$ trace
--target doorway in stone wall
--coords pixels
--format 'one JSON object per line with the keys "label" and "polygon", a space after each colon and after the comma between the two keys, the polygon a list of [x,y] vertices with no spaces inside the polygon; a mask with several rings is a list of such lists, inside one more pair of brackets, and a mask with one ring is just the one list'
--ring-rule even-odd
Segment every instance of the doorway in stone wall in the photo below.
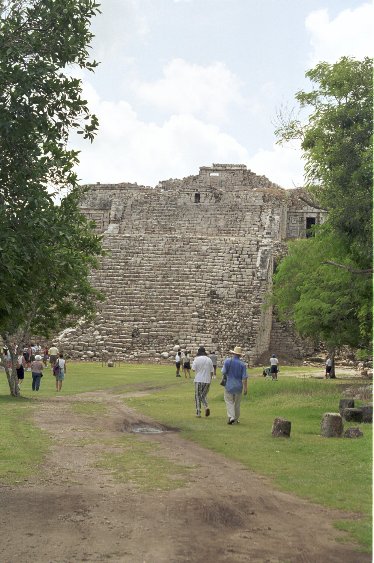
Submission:
{"label": "doorway in stone wall", "polygon": [[307,217],[306,220],[306,237],[308,238],[314,236],[314,232],[311,230],[314,225],[316,224],[316,220],[315,217]]}

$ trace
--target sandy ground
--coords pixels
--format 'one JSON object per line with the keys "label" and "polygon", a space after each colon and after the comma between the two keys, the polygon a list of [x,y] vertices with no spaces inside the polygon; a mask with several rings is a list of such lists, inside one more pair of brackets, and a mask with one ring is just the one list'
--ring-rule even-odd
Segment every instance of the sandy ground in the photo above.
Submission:
{"label": "sandy ground", "polygon": [[[111,473],[95,466],[98,456],[110,450],[110,440],[137,424],[158,426],[152,421],[141,417],[123,404],[123,396],[104,391],[71,397],[59,396],[53,399],[40,400],[34,421],[52,437],[53,447],[39,472],[22,485],[1,487],[0,508],[1,536],[0,563],[58,563],[106,561],[140,563],[218,562],[289,563],[359,563],[372,561],[369,555],[360,553],[357,546],[339,541],[347,535],[334,529],[331,523],[348,515],[312,504],[291,495],[276,491],[266,479],[254,474],[239,464],[182,439],[178,432],[140,435],[138,440],[157,441],[164,458],[196,468],[187,473],[185,486],[169,491],[140,492],[133,485],[116,481]],[[78,401],[105,403],[106,415],[87,416],[73,413],[70,403]]]}

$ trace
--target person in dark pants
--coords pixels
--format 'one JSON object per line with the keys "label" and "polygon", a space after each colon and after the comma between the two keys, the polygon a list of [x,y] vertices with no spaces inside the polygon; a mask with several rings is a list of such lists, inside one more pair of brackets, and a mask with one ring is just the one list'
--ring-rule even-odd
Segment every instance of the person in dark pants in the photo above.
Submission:
{"label": "person in dark pants", "polygon": [[270,372],[273,380],[277,380],[278,378],[279,367],[279,363],[277,358],[275,354],[273,354],[270,359]]}
{"label": "person in dark pants", "polygon": [[32,378],[32,390],[34,391],[38,391],[40,387],[41,378],[43,375],[43,364],[42,359],[40,355],[36,355],[34,362],[33,360],[31,364]]}
{"label": "person in dark pants", "polygon": [[329,357],[327,357],[325,365],[325,377],[326,379],[331,377],[332,365],[332,359]]}
{"label": "person in dark pants", "polygon": [[24,379],[24,370],[26,363],[25,359],[23,354],[19,354],[17,358],[17,362],[16,369],[18,381],[18,387],[20,390],[20,386]]}
{"label": "person in dark pants", "polygon": [[181,377],[180,373],[181,361],[181,351],[179,348],[175,357],[176,375],[176,377]]}

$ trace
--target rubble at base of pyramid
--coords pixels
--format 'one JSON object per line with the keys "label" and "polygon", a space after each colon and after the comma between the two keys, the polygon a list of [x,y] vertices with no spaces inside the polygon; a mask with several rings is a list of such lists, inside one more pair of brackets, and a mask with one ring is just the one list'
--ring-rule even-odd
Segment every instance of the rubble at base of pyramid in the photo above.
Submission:
{"label": "rubble at base of pyramid", "polygon": [[103,233],[103,245],[107,252],[98,270],[92,273],[92,283],[105,294],[105,301],[99,304],[94,321],[80,323],[59,335],[58,344],[68,356],[79,360],[173,361],[177,347],[189,350],[194,354],[200,345],[222,357],[235,345],[240,345],[246,352],[246,360],[252,365],[268,352],[287,353],[289,357],[300,358],[312,351],[311,344],[296,338],[289,323],[277,323],[271,307],[263,306],[272,287],[272,277],[276,263],[286,253],[286,240],[308,236],[310,227],[324,222],[327,213],[318,207],[302,189],[286,190],[247,169],[245,165],[215,164],[200,168],[199,175],[161,182],[154,188],[127,183],[91,185],[82,206],[82,212],[96,223],[98,232]]}

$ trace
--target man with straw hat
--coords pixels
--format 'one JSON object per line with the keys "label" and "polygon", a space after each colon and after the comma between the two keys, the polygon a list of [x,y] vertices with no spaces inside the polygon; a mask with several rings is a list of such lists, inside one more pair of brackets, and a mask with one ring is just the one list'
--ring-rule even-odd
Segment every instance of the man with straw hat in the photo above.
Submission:
{"label": "man with straw hat", "polygon": [[226,405],[228,420],[228,424],[232,425],[239,422],[240,410],[240,406],[242,394],[247,395],[247,381],[248,377],[245,363],[241,360],[242,352],[241,347],[235,346],[234,350],[230,350],[230,353],[233,354],[232,358],[227,358],[224,362],[222,368],[222,373],[224,377],[224,398]]}

